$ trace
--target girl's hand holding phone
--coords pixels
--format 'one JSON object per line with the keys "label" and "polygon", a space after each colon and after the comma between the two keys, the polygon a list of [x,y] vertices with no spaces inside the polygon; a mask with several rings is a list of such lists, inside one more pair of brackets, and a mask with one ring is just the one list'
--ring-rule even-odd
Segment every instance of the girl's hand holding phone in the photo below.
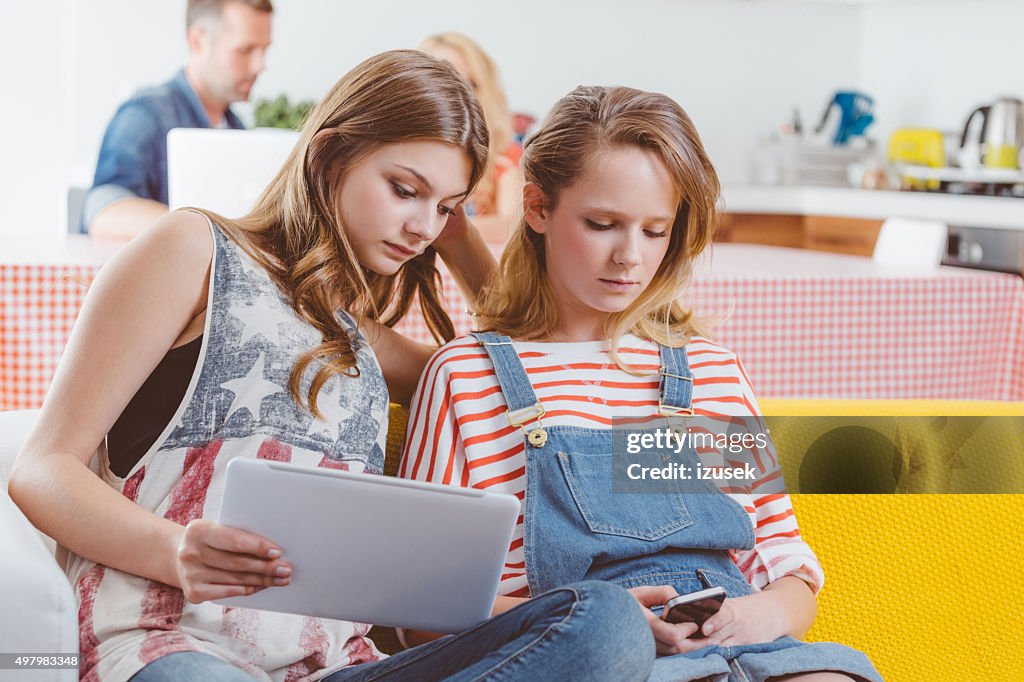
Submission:
{"label": "girl's hand holding phone", "polygon": [[175,570],[179,580],[179,585],[188,601],[193,603],[252,594],[266,587],[288,585],[292,567],[281,558],[281,550],[266,538],[205,519],[196,519],[185,526],[175,554]]}
{"label": "girl's hand holding phone", "polygon": [[705,638],[696,641],[727,646],[773,641],[778,638],[787,635],[801,640],[813,623],[817,609],[814,592],[808,582],[795,575],[786,575],[770,583],[760,592],[748,596],[726,599],[720,611],[706,621],[702,629]]}
{"label": "girl's hand holding phone", "polygon": [[662,656],[685,652],[701,648],[704,644],[693,645],[693,641],[703,641],[686,639],[696,632],[697,626],[691,622],[673,624],[663,620],[650,610],[651,607],[662,606],[678,594],[673,587],[666,585],[661,586],[644,586],[632,588],[628,590],[641,605],[655,640],[657,655]]}
{"label": "girl's hand holding phone", "polygon": [[746,596],[726,599],[719,611],[705,622],[701,630],[704,637],[692,641],[702,646],[714,645],[733,646],[772,641],[788,634],[788,621],[786,617],[784,605],[779,603],[780,595],[765,591]]}

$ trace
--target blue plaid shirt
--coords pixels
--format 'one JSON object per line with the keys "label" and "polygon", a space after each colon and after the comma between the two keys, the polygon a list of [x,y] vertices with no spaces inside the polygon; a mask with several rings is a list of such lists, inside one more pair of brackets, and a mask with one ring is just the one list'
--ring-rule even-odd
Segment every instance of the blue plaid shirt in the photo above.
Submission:
{"label": "blue plaid shirt", "polygon": [[[167,146],[166,141],[167,133],[174,128],[210,128],[210,121],[197,95],[186,79],[184,70],[180,70],[171,80],[161,85],[141,89],[119,107],[104,134],[92,187],[84,200],[80,229],[84,234],[92,217],[109,204],[125,197],[141,197],[168,204]],[[229,108],[224,119],[227,127],[240,129],[245,127]]]}

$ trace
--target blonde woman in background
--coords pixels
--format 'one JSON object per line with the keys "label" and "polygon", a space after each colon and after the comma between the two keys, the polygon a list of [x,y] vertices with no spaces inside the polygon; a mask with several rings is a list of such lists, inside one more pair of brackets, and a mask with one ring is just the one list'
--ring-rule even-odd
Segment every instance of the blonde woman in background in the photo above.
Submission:
{"label": "blonde woman in background", "polygon": [[470,199],[470,214],[474,216],[474,222],[486,241],[493,243],[504,243],[508,235],[513,213],[521,196],[523,182],[518,166],[523,151],[513,134],[512,119],[498,68],[486,52],[470,38],[457,32],[445,32],[429,36],[420,43],[419,48],[431,55],[449,62],[470,86],[480,102],[490,134],[489,165]]}

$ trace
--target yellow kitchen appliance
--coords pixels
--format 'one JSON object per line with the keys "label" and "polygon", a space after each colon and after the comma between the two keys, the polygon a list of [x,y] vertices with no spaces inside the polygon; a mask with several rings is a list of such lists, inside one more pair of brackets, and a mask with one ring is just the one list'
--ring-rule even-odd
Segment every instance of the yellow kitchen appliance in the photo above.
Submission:
{"label": "yellow kitchen appliance", "polygon": [[[888,159],[891,163],[938,168],[946,167],[946,158],[943,132],[937,129],[919,128],[901,128],[893,132],[889,140],[888,151]],[[938,190],[941,180],[916,177],[912,174],[901,174],[901,186],[919,190]]]}

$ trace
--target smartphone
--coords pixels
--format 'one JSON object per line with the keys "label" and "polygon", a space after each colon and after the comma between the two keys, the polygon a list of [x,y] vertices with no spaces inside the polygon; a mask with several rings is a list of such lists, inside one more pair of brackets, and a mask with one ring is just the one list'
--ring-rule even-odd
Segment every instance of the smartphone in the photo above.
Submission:
{"label": "smartphone", "polygon": [[[666,603],[662,613],[662,619],[670,623],[677,623],[692,622],[697,624],[698,628],[702,627],[705,621],[719,611],[726,597],[726,592],[724,588],[717,586],[674,597]],[[699,630],[689,638],[697,638],[705,636]]]}

